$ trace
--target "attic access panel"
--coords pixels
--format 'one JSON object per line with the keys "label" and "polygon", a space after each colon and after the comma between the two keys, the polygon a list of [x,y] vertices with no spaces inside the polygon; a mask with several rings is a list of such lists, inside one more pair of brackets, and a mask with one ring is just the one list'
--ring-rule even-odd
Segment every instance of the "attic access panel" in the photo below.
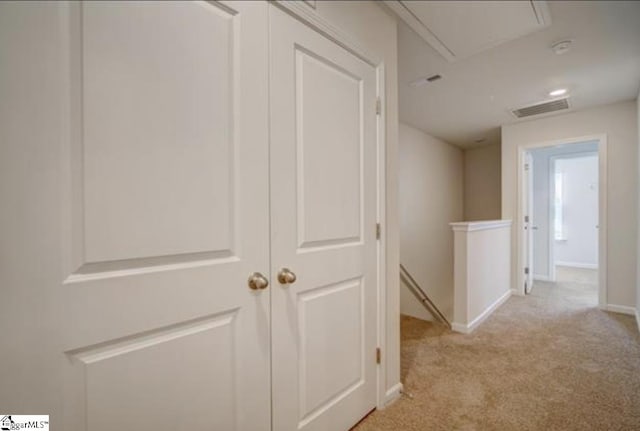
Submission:
{"label": "attic access panel", "polygon": [[546,1],[412,1],[393,0],[384,2],[401,17],[405,22],[446,59],[451,62],[468,57],[534,32],[549,26],[551,22]]}

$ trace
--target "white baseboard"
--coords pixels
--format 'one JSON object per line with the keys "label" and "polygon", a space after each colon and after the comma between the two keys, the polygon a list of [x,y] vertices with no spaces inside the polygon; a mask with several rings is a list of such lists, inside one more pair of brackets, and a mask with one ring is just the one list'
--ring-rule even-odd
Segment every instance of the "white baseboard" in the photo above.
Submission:
{"label": "white baseboard", "polygon": [[508,300],[512,293],[512,290],[508,290],[499,298],[492,304],[488,307],[477,317],[471,322],[467,324],[457,323],[456,322],[452,323],[452,330],[462,333],[467,334],[471,333],[498,308],[505,302]]}
{"label": "white baseboard", "polygon": [[451,328],[453,331],[465,334],[467,334],[471,332],[467,327],[467,325],[462,324],[454,322],[451,323]]}
{"label": "white baseboard", "polygon": [[635,313],[635,317],[638,328],[639,333],[640,331],[640,309],[636,309]]}
{"label": "white baseboard", "polygon": [[510,289],[511,294],[515,296],[527,296],[524,293],[515,289]]}
{"label": "white baseboard", "polygon": [[593,269],[597,270],[598,268],[598,264],[581,263],[575,262],[562,262],[559,261],[555,262],[556,267],[557,266],[570,267],[574,268],[587,269]]}
{"label": "white baseboard", "polygon": [[401,397],[403,389],[403,385],[400,381],[386,391],[384,400],[381,409],[383,409],[387,407],[396,401]]}
{"label": "white baseboard", "polygon": [[637,310],[633,307],[617,305],[613,304],[607,304],[606,309],[606,311],[635,316],[637,315]]}

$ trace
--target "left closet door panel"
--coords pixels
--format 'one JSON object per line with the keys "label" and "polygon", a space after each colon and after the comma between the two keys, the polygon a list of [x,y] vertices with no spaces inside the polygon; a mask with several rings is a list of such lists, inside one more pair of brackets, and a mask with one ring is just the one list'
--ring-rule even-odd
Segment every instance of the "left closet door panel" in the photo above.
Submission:
{"label": "left closet door panel", "polygon": [[156,431],[171,425],[183,430],[270,430],[270,347],[269,288],[254,290],[247,285],[248,276],[257,271],[269,278],[267,4],[236,2],[112,2],[72,3],[63,7],[69,30],[70,138],[65,158],[70,176],[62,206],[69,235],[65,238],[66,266],[62,284],[56,287],[59,312],[60,355],[64,357],[65,430],[112,430],[115,422],[129,429]]}

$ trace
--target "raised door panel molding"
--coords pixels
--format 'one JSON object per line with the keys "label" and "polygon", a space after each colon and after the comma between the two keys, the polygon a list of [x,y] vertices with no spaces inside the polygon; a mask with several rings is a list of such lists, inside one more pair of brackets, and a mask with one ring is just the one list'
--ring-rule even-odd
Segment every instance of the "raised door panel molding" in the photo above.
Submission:
{"label": "raised door panel molding", "polygon": [[[363,281],[359,278],[316,288],[298,295],[298,331],[300,335],[299,358],[299,428],[302,428],[319,416],[332,406],[364,384],[365,355],[364,348],[364,290]],[[328,313],[334,317],[331,323],[323,319]],[[318,370],[328,370],[320,374]]]}
{"label": "raised door panel molding", "polygon": [[[114,419],[132,429],[160,429],[166,427],[167,417],[179,417],[180,426],[189,429],[237,429],[238,404],[242,402],[236,386],[238,379],[236,365],[238,361],[236,350],[239,341],[236,321],[237,309],[225,313],[161,329],[68,352],[69,362],[69,381],[75,383],[74,391],[83,395],[77,398],[80,402],[69,407],[76,411],[76,417],[84,417],[87,431],[107,431],[113,428]],[[188,415],[183,415],[185,402],[189,404]]]}
{"label": "raised door panel molding", "polygon": [[328,60],[296,47],[296,129],[298,228],[298,244],[301,249],[361,242],[362,234],[363,199],[362,168],[363,125],[362,110],[362,80]]}
{"label": "raised door panel molding", "polygon": [[270,427],[270,289],[256,292],[247,285],[248,274],[259,271],[269,277],[268,4],[261,2],[103,2],[60,2],[58,13],[61,24],[61,67],[64,71],[65,110],[63,117],[70,136],[61,147],[64,174],[59,209],[63,216],[61,284],[44,283],[55,318],[56,356],[51,358],[63,374],[64,429],[103,430],[122,422],[126,428],[159,429],[175,418],[180,428],[267,431]]}
{"label": "raised door panel molding", "polygon": [[[236,161],[238,134],[236,110],[238,101],[237,64],[238,47],[236,13],[230,9],[217,3],[199,2],[86,2],[78,5],[80,12],[76,45],[81,51],[81,110],[77,112],[80,143],[75,148],[80,166],[75,179],[77,188],[82,191],[77,207],[83,222],[82,264],[117,262],[116,267],[154,264],[149,259],[171,256],[187,256],[186,260],[231,257],[235,251]],[[83,272],[102,270],[94,265]]]}

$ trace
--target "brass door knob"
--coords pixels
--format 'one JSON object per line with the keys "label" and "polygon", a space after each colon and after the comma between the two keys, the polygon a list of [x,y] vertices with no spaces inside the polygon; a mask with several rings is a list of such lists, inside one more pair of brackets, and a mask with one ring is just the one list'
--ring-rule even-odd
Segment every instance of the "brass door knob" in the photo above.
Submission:
{"label": "brass door knob", "polygon": [[296,280],[297,279],[296,274],[289,269],[287,268],[282,268],[278,273],[278,281],[282,284],[293,284]]}
{"label": "brass door knob", "polygon": [[262,290],[266,288],[269,284],[269,283],[268,279],[258,272],[255,272],[249,277],[248,282],[248,286],[253,290]]}

